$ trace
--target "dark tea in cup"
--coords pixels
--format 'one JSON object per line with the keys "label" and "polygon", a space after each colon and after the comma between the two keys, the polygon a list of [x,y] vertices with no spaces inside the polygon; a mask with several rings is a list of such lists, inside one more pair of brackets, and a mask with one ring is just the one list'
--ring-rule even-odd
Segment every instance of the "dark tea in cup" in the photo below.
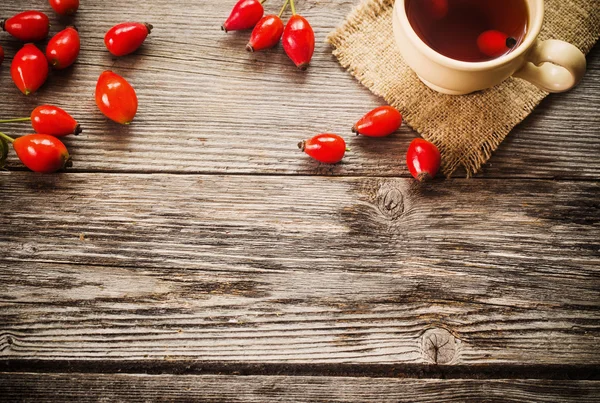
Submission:
{"label": "dark tea in cup", "polygon": [[437,52],[445,56],[456,60],[470,62],[482,62],[492,60],[511,52],[518,47],[526,36],[529,18],[528,8],[526,0],[406,0],[405,4],[407,17],[413,29],[425,44]]}

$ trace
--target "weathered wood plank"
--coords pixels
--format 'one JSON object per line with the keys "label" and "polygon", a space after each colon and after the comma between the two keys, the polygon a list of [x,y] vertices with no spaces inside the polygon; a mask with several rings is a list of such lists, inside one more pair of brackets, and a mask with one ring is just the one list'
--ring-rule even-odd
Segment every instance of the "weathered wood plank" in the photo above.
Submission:
{"label": "weathered wood plank", "polygon": [[431,380],[372,378],[264,376],[229,376],[207,375],[197,376],[101,374],[66,374],[0,373],[0,393],[6,402],[17,401],[21,402],[64,401],[86,402],[109,401],[139,402],[158,401],[231,402],[374,402],[382,403],[397,402],[423,403],[452,402],[468,403],[495,402],[574,402],[579,403],[596,402],[600,391],[600,381],[499,380]]}
{"label": "weathered wood plank", "polygon": [[[223,34],[218,28],[229,11],[232,1],[210,0],[179,0],[164,4],[118,0],[110,3],[84,3],[73,22],[79,27],[83,39],[81,56],[74,69],[53,74],[49,83],[36,95],[25,99],[10,82],[8,64],[17,49],[17,42],[4,35],[0,39],[7,52],[7,60],[0,70],[0,81],[4,95],[0,101],[0,116],[26,116],[39,102],[54,103],[69,109],[87,128],[81,137],[66,139],[75,160],[75,170],[87,171],[186,172],[205,173],[216,172],[302,174],[324,173],[381,176],[407,176],[402,157],[414,133],[406,127],[388,139],[352,138],[349,128],[363,113],[381,102],[355,81],[338,65],[324,39],[351,9],[355,1],[298,1],[298,8],[314,25],[318,43],[313,65],[307,73],[298,73],[280,49],[249,55],[244,49],[248,33]],[[600,178],[600,116],[597,111],[600,100],[600,52],[597,47],[589,58],[590,70],[579,88],[570,93],[552,96],[510,138],[484,170],[492,177],[539,177]],[[141,108],[134,124],[126,128],[107,122],[96,109],[92,96],[98,74],[109,67],[127,77],[137,89]],[[151,37],[136,55],[113,59],[104,48],[102,38],[108,28],[123,19],[148,21],[156,25]],[[295,144],[303,138],[321,132],[335,132],[346,135],[352,149],[344,163],[331,169],[321,167],[299,154]],[[0,4],[0,15],[8,15],[31,7],[30,2],[19,0]],[[68,21],[58,21],[46,3],[37,6],[52,15],[54,33]],[[8,133],[25,134],[28,125],[6,127]],[[9,161],[9,168],[21,166],[13,156]],[[275,2],[266,6],[268,11],[276,10],[280,5]]]}
{"label": "weathered wood plank", "polygon": [[[600,46],[596,46],[595,50],[588,59],[588,73],[585,83],[569,92],[557,96],[552,95],[545,99],[533,113],[506,138],[487,165],[483,165],[482,176],[505,177],[567,177],[571,178],[598,177],[595,168],[600,161],[600,143],[591,138],[600,138],[600,100],[594,94],[600,94]],[[557,164],[562,167],[557,169]]]}
{"label": "weathered wood plank", "polygon": [[78,174],[43,176],[12,172],[0,175],[4,213],[0,218],[0,298],[0,358],[89,359],[197,359],[211,361],[280,362],[360,362],[470,364],[475,363],[600,364],[596,348],[600,330],[600,278],[598,182],[577,182],[478,180],[451,180],[422,185],[406,179],[289,177],[233,176]]}

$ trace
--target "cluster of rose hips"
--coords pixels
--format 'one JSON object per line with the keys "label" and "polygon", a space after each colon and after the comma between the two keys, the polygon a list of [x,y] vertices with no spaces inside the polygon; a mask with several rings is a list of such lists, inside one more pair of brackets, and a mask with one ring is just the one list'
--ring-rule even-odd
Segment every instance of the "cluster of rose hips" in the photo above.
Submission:
{"label": "cluster of rose hips", "polygon": [[[274,47],[282,40],[284,50],[297,67],[303,70],[307,68],[314,52],[315,38],[312,28],[306,19],[296,14],[294,0],[286,0],[278,15],[270,15],[264,16],[263,0],[238,0],[222,27],[223,31],[246,30],[253,29],[249,42],[246,47],[248,51],[252,52]],[[434,177],[440,167],[440,153],[435,145],[422,139],[415,139],[409,147],[407,155],[407,164],[412,175],[420,181]],[[352,130],[356,133],[372,137],[382,137],[387,136],[398,130],[402,123],[402,116],[396,109],[387,106],[374,109],[358,121]],[[324,133],[299,143],[299,148],[317,161],[327,164],[335,164],[342,160],[347,150],[345,140],[338,135]],[[280,17],[290,3],[292,15],[285,27]]]}
{"label": "cluster of rose hips", "polygon": [[[80,50],[80,38],[77,29],[71,25],[52,37],[47,44],[45,55],[33,42],[43,41],[49,34],[49,17],[42,12],[29,10],[18,14],[0,22],[2,29],[25,44],[15,55],[10,68],[11,77],[18,89],[26,96],[35,92],[46,82],[49,72],[49,64],[56,70],[66,69],[76,61]],[[7,142],[11,142],[17,155],[24,165],[33,171],[49,173],[71,165],[70,157],[66,147],[57,137],[80,133],[81,129],[76,120],[61,108],[50,105],[42,105],[34,110],[30,117],[24,118],[1,120],[0,123],[5,123],[31,120],[35,133],[19,137],[15,140],[4,133],[0,133],[0,166],[4,161],[8,150]],[[132,86],[122,77],[112,71],[105,71],[100,75],[96,87],[95,98],[97,106],[104,115],[117,123],[128,124],[132,121],[137,111],[138,103],[137,96]],[[140,47],[152,29],[152,25],[130,22],[115,25],[106,34],[104,40],[107,49],[115,56],[122,56],[133,52]],[[48,0],[54,11],[62,15],[72,15],[79,9],[79,0]],[[0,46],[0,65],[4,58],[4,51]]]}
{"label": "cluster of rose hips", "polygon": [[[411,175],[420,182],[434,178],[439,169],[441,160],[440,153],[436,146],[432,143],[420,138],[416,138],[410,143],[406,156],[406,162]],[[394,108],[390,106],[382,106],[372,110],[365,115],[351,128],[356,135],[364,135],[370,137],[386,137],[399,129],[402,123],[402,115]],[[346,143],[340,135],[324,133],[298,143],[300,149],[314,159],[325,164],[336,164],[342,160],[347,150]]]}
{"label": "cluster of rose hips", "polygon": [[[296,65],[303,70],[308,66],[314,51],[314,33],[306,20],[295,13],[294,0],[286,0],[279,15],[269,15],[263,18],[264,10],[259,0],[239,0],[223,27],[224,31],[254,28],[247,50],[253,51],[275,46],[283,35],[284,50]],[[30,120],[36,133],[14,139],[0,132],[0,163],[5,160],[8,148],[6,141],[11,142],[20,160],[30,169],[37,172],[54,172],[71,164],[69,153],[58,137],[80,133],[81,129],[76,120],[64,110],[56,106],[42,105],[33,110],[30,117],[0,121],[4,123]],[[73,27],[67,27],[49,41],[45,56],[33,43],[27,43],[16,54],[11,65],[11,76],[17,87],[26,95],[33,93],[43,85],[48,75],[48,63],[58,70],[72,66],[79,54],[80,42],[78,31]],[[95,98],[97,106],[106,117],[120,124],[129,124],[137,113],[138,102],[135,90],[124,78],[111,71],[105,71],[100,75],[96,87]],[[132,53],[142,45],[152,28],[149,24],[129,22],[116,25],[107,32],[104,39],[107,48],[114,56],[123,56]],[[24,42],[39,41],[47,37],[49,30],[49,18],[39,11],[26,11],[1,22],[2,28],[16,38]],[[387,106],[377,108],[368,113],[353,126],[353,132],[372,137],[384,137],[398,130],[402,123],[402,116],[396,109]],[[412,175],[419,180],[435,177],[440,165],[440,155],[436,146],[422,139],[415,139],[409,147],[407,154],[407,165]],[[320,134],[299,144],[300,149],[321,163],[334,164],[342,160],[346,151],[346,143],[340,136],[333,134]],[[53,8],[60,14],[72,14],[78,10],[79,0],[49,0]],[[293,15],[284,29],[280,16],[290,2]],[[4,52],[0,46],[0,65],[4,57]]]}
{"label": "cluster of rose hips", "polygon": [[[313,56],[315,45],[315,37],[313,29],[305,18],[296,13],[294,0],[286,0],[278,15],[272,14],[264,16],[263,3],[267,0],[239,0],[233,8],[230,15],[222,26],[222,31],[232,31],[253,29],[251,36],[246,48],[250,52],[258,51],[274,47],[282,40],[284,51],[300,70],[306,70]],[[285,26],[281,18],[289,3],[292,15]]]}

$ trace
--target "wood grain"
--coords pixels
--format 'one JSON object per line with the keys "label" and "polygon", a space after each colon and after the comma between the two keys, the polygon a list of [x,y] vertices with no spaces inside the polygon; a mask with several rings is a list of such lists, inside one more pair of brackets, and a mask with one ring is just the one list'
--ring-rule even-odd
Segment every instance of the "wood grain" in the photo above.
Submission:
{"label": "wood grain", "polygon": [[[244,49],[248,33],[225,34],[218,29],[230,8],[231,2],[216,0],[179,0],[169,3],[139,2],[132,6],[131,2],[116,0],[109,3],[84,3],[73,21],[56,19],[46,3],[38,6],[53,18],[52,33],[71,21],[80,28],[83,43],[80,58],[72,69],[54,74],[40,92],[25,99],[10,81],[8,65],[19,44],[4,34],[0,39],[7,52],[7,60],[0,72],[0,83],[4,95],[0,101],[0,115],[5,116],[26,116],[41,102],[61,105],[80,120],[85,129],[84,135],[66,140],[74,158],[76,171],[133,172],[256,173],[296,175],[331,174],[335,175],[408,176],[403,160],[406,148],[416,134],[406,127],[388,139],[355,138],[350,133],[351,125],[368,110],[381,103],[339,66],[325,41],[325,36],[340,23],[356,2],[352,1],[299,1],[298,8],[311,22],[316,31],[317,47],[312,67],[307,73],[298,72],[280,48],[262,53],[248,54]],[[597,111],[600,100],[600,52],[597,47],[589,58],[589,71],[580,86],[570,93],[551,96],[509,139],[485,168],[484,173],[489,177],[600,178],[600,116]],[[132,127],[122,127],[107,121],[96,108],[92,96],[98,75],[105,69],[113,69],[131,81],[139,94],[140,110]],[[103,34],[126,15],[127,19],[152,22],[155,28],[147,42],[136,54],[121,58],[112,58],[103,46]],[[348,140],[352,150],[342,164],[331,168],[323,167],[300,154],[296,147],[298,141],[321,132],[342,133]],[[19,0],[0,4],[0,15],[9,15],[32,6],[29,1]],[[30,131],[26,124],[6,127],[7,132],[17,135]],[[9,161],[9,169],[21,167],[14,156]],[[280,7],[276,3],[266,5],[268,13]]]}
{"label": "wood grain", "polygon": [[406,179],[289,177],[193,175],[76,174],[41,176],[12,172],[0,175],[5,213],[0,218],[0,246],[4,253],[0,261],[0,357],[58,359],[197,359],[209,361],[280,362],[344,362],[468,364],[480,363],[543,364],[600,364],[597,346],[600,326],[599,225],[598,182],[451,180],[422,185]]}
{"label": "wood grain", "polygon": [[123,375],[119,374],[68,374],[0,373],[0,391],[4,401],[11,402],[71,401],[80,402],[114,401],[133,402],[163,401],[226,402],[364,402],[392,403],[405,402],[415,403],[458,402],[462,403],[523,402],[572,402],[577,403],[596,402],[600,391],[600,381],[498,380],[432,380],[323,377],[250,376],[246,377],[222,376]]}
{"label": "wood grain", "polygon": [[[209,0],[83,2],[74,20],[57,18],[46,2],[17,1],[0,3],[0,18],[34,7],[50,14],[53,34],[69,23],[77,24],[82,37],[82,53],[74,68],[52,74],[48,83],[36,94],[25,99],[11,83],[8,64],[20,45],[4,33],[0,39],[8,58],[0,68],[0,117],[26,116],[39,103],[58,104],[72,113],[85,127],[84,135],[65,139],[76,162],[74,171],[45,177],[28,173],[12,154],[7,171],[0,174],[0,360],[0,388],[1,400],[142,401],[312,401],[585,402],[597,400],[600,326],[600,188],[600,45],[588,57],[588,74],[574,91],[549,97],[502,145],[478,179],[438,181],[423,186],[408,179],[402,156],[415,134],[408,126],[386,139],[353,138],[348,128],[366,111],[381,103],[339,66],[324,39],[354,6],[354,1],[297,0],[297,7],[316,29],[318,49],[307,73],[297,72],[280,48],[250,55],[243,50],[248,33],[223,34],[219,28],[232,2]],[[109,123],[97,110],[92,97],[97,77],[107,68],[125,76],[137,90],[141,108],[131,128]],[[138,53],[117,59],[110,56],[101,42],[107,29],[125,19],[151,22],[156,29]],[[342,164],[331,167],[312,162],[295,148],[297,141],[320,132],[344,133],[352,150]],[[20,135],[31,131],[27,124],[3,126],[5,133]],[[160,375],[161,371],[177,373],[193,365],[211,369],[186,375]],[[456,379],[394,379],[400,372],[409,377],[443,378],[451,372]],[[100,374],[100,369],[117,372],[123,369],[154,374]],[[350,367],[355,378],[332,375]],[[246,369],[249,376],[235,376],[235,368]],[[279,8],[279,4],[267,2],[267,13]],[[477,379],[502,377],[547,379]]]}

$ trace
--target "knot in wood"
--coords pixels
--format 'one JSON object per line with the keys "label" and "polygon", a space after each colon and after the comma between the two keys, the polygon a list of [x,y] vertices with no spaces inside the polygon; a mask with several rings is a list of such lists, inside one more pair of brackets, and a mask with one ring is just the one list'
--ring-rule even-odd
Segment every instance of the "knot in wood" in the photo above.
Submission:
{"label": "knot in wood", "polygon": [[11,350],[12,346],[14,343],[13,337],[10,335],[2,335],[4,336],[0,336],[0,351],[7,351]]}
{"label": "knot in wood", "polygon": [[390,220],[395,220],[402,216],[404,212],[404,198],[400,189],[392,183],[386,182],[379,189],[377,196],[377,206],[379,210],[384,216]]}
{"label": "knot in wood", "polygon": [[436,364],[448,364],[452,362],[456,355],[457,351],[457,339],[448,331],[442,328],[428,329],[422,336],[421,353],[425,361]]}

